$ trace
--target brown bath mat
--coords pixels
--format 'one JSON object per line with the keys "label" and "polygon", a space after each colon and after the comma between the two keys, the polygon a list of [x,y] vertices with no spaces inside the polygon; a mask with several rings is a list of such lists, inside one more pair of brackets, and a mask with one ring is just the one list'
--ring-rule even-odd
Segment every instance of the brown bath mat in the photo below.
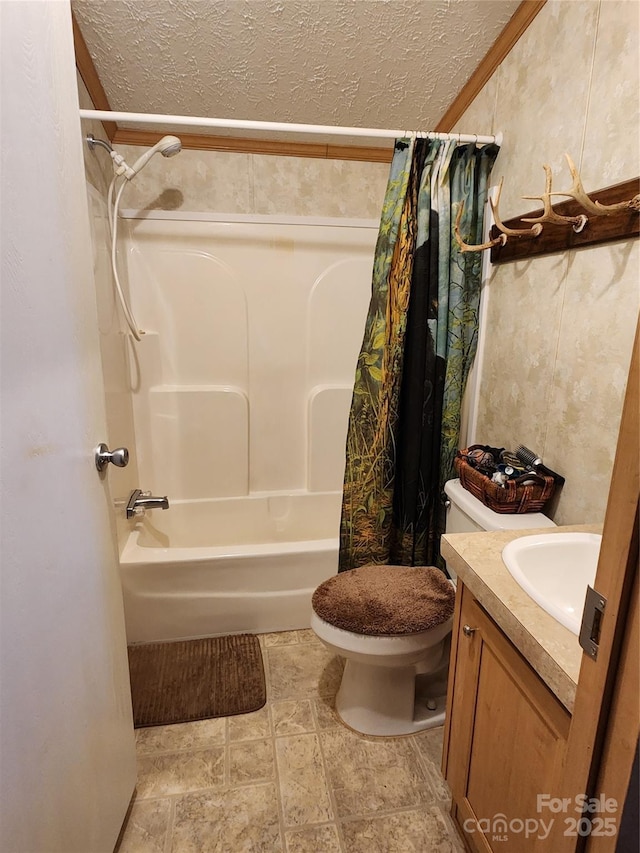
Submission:
{"label": "brown bath mat", "polygon": [[201,639],[133,645],[128,647],[134,721],[134,727],[162,725],[247,713],[262,708],[266,701],[266,689],[263,662],[258,639],[255,635],[241,634]]}

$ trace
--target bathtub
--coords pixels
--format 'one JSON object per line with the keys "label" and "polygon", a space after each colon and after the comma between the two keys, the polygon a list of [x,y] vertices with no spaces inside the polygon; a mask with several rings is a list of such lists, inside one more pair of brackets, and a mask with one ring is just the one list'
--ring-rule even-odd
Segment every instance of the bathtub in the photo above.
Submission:
{"label": "bathtub", "polygon": [[240,632],[269,632],[310,627],[311,595],[318,584],[337,572],[341,492],[306,493],[252,495],[234,498],[172,502],[169,510],[152,509],[134,524],[121,553],[120,564],[128,642],[133,643],[219,635]]}

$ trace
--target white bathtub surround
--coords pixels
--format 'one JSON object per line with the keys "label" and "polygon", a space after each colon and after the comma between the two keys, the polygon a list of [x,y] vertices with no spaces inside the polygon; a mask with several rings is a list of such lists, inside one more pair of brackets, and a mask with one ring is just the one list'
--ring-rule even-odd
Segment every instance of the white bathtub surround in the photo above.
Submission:
{"label": "white bathtub surround", "polygon": [[133,310],[145,333],[140,343],[130,343],[130,356],[139,486],[170,498],[168,513],[150,512],[142,523],[134,524],[120,555],[129,642],[139,642],[245,631],[275,631],[309,627],[312,590],[337,570],[338,537],[346,434],[355,368],[370,295],[373,254],[378,228],[376,221],[290,218],[193,216],[165,211],[123,222],[127,273]]}
{"label": "white bathtub surround", "polygon": [[[143,487],[177,500],[203,499],[316,488],[338,490],[342,488],[346,426],[355,366],[370,295],[371,272],[377,227],[306,224],[281,224],[153,219],[128,221],[128,269],[133,311],[147,334],[131,353],[139,478]],[[336,437],[326,446],[329,429]]]}
{"label": "white bathtub surround", "polygon": [[146,642],[242,632],[258,632],[308,627],[311,614],[311,596],[316,586],[337,572],[338,538],[341,492],[310,493],[300,492],[172,503],[169,512],[154,512],[137,522],[120,556],[128,642]]}

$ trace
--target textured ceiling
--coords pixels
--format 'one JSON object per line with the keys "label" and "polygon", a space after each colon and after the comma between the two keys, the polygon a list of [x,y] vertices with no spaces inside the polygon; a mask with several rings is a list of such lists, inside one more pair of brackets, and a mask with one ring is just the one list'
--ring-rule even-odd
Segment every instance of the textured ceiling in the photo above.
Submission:
{"label": "textured ceiling", "polygon": [[406,129],[433,129],[519,6],[519,0],[72,0],[73,10],[113,110],[317,124]]}

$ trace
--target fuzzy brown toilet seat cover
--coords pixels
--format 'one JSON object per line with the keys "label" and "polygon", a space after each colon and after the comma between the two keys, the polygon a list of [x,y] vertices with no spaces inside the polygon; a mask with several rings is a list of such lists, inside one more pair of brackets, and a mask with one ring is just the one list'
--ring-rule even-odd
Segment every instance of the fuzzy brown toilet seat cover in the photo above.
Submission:
{"label": "fuzzy brown toilet seat cover", "polygon": [[450,618],[454,611],[455,590],[443,572],[434,567],[414,567],[379,565],[368,565],[343,572],[328,579],[315,590],[312,600],[313,609],[321,619],[341,629],[365,635],[403,635],[422,632],[436,627]]}

